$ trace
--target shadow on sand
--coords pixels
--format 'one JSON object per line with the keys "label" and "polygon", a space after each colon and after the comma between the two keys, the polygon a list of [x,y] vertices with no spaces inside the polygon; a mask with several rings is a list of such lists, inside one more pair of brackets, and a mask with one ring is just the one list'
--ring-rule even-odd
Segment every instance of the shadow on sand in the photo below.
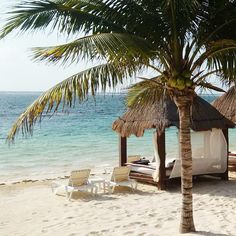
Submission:
{"label": "shadow on sand", "polygon": [[[96,200],[97,201],[106,201],[115,200],[119,197],[122,196],[126,197],[125,196],[136,194],[144,196],[149,196],[159,194],[161,193],[157,191],[149,192],[143,191],[138,189],[133,192],[130,187],[118,186],[120,187],[116,187],[115,193],[111,194],[100,192],[96,195],[92,195],[91,193],[85,192],[73,192],[72,196],[71,201],[82,201],[87,202]],[[64,193],[59,193],[56,195],[62,197],[66,198],[66,194],[63,192]]]}
{"label": "shadow on sand", "polygon": [[199,231],[195,232],[196,235],[205,236],[230,236],[227,234],[215,233],[204,231]]}
{"label": "shadow on sand", "polygon": [[[234,198],[236,197],[236,179],[231,179],[227,181],[216,178],[209,176],[198,176],[200,177],[194,178],[193,185],[193,193],[200,194],[208,194],[214,196],[221,196],[225,197]],[[181,183],[180,179],[173,179],[168,182],[167,191],[168,192],[181,192]],[[224,188],[224,191],[222,191],[222,188]]]}
{"label": "shadow on sand", "polygon": [[[195,178],[193,184],[193,193],[200,195],[208,194],[214,196],[222,196],[231,198],[235,198],[236,194],[236,179],[230,179],[229,181],[225,181],[218,178],[214,178],[207,176],[200,176]],[[88,193],[82,192],[74,192],[71,200],[81,200],[86,202],[95,200],[98,201],[104,201],[115,200],[119,196],[125,196],[135,194],[146,196],[158,195],[162,193],[162,191],[158,191],[154,185],[151,192],[140,189],[138,188],[134,193],[129,187],[117,187],[114,194],[103,193],[101,192],[94,196],[94,195]],[[176,178],[168,181],[166,192],[174,193],[181,193],[181,182],[180,178]],[[205,235],[215,235],[209,233]],[[64,194],[58,194],[64,197]],[[221,189],[224,188],[224,191]]]}

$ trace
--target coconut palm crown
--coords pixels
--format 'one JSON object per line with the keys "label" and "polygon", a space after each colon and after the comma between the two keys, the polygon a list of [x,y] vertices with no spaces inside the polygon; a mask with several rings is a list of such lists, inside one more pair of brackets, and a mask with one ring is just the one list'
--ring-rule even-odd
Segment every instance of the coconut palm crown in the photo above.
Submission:
{"label": "coconut palm crown", "polygon": [[157,74],[151,79],[143,78],[144,82],[130,88],[128,99],[128,106],[146,105],[145,103],[162,98],[167,93],[171,96],[178,108],[180,120],[180,137],[182,168],[182,182],[183,204],[180,231],[184,233],[195,230],[192,213],[192,162],[190,136],[190,111],[193,98],[197,87],[223,91],[207,80],[213,76],[225,84],[235,83],[236,77],[236,1],[230,0],[129,0],[46,0],[32,1],[28,0],[14,7],[11,11],[7,22],[0,32],[1,39],[13,31],[30,32],[51,28],[68,37],[78,35],[78,39],[65,44],[44,48],[33,48],[34,59],[56,63],[66,64],[77,63],[83,59],[102,63],[72,76],[44,93],[17,119],[8,136],[9,140],[13,140],[17,132],[22,128],[23,134],[32,133],[34,123],[40,119],[43,113],[55,112],[59,109],[59,105],[63,102],[63,107],[72,105],[76,98],[83,102],[91,91],[93,96],[99,91],[114,89],[145,69],[150,68]]}

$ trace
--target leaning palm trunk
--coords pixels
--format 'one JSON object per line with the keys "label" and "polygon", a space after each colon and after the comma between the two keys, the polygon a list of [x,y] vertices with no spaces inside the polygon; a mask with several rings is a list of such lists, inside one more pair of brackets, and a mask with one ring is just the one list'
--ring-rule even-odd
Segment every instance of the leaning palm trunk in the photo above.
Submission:
{"label": "leaning palm trunk", "polygon": [[180,129],[180,144],[181,166],[181,179],[182,185],[181,183],[182,197],[182,211],[180,227],[180,233],[184,233],[196,231],[195,230],[193,219],[193,210],[192,187],[192,156],[191,147],[190,124],[190,110],[192,102],[193,96],[186,95],[174,97],[175,102],[178,108],[179,114],[180,126],[179,131]]}

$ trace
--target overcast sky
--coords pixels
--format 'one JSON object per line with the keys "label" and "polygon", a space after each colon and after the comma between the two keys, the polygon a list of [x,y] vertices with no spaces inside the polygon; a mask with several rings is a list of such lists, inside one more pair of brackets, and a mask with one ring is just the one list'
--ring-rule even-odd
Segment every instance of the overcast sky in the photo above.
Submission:
{"label": "overcast sky", "polygon": [[[45,62],[36,63],[32,61],[30,56],[31,54],[30,48],[37,46],[50,46],[66,42],[65,38],[56,34],[44,34],[41,32],[32,36],[33,34],[16,36],[16,34],[13,34],[0,41],[0,91],[44,91],[66,78],[88,67],[86,64],[73,65],[69,67],[65,68],[58,65],[46,65]],[[0,26],[3,25],[6,16],[4,14],[15,1],[16,0],[1,0],[0,6]]]}

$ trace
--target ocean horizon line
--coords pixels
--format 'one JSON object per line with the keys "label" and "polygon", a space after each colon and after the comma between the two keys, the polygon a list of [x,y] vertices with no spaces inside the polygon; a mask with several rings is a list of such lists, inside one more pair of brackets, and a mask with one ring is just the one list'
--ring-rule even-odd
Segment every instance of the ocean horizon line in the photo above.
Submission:
{"label": "ocean horizon line", "polygon": [[[47,91],[48,90],[44,91],[22,91],[24,90],[20,91],[22,90],[17,91],[13,90],[14,91],[4,91],[0,90],[0,93],[5,94],[17,93],[24,94],[38,93],[42,93]],[[117,95],[121,94],[125,94],[128,92],[126,91],[118,91],[120,92],[115,91],[113,92],[97,92],[96,96],[97,95],[111,95],[115,94],[113,95],[119,94]],[[91,95],[93,94],[89,92],[88,94]]]}
{"label": "ocean horizon line", "polygon": [[[34,92],[34,90],[30,91],[32,90],[27,91],[19,90],[14,90],[10,91],[9,89],[9,91],[5,90],[0,90],[0,94],[10,94],[14,93],[15,94],[26,94],[39,93],[39,94],[47,91],[48,90],[44,91],[39,91],[35,90]],[[94,96],[99,95],[114,95],[127,94],[127,90],[125,91],[121,91],[107,92],[103,93],[105,92],[96,92],[98,93]],[[222,93],[214,93],[208,92],[210,93],[196,93],[200,96],[220,96],[218,95]],[[92,96],[92,93],[89,92],[88,95],[91,96]]]}

